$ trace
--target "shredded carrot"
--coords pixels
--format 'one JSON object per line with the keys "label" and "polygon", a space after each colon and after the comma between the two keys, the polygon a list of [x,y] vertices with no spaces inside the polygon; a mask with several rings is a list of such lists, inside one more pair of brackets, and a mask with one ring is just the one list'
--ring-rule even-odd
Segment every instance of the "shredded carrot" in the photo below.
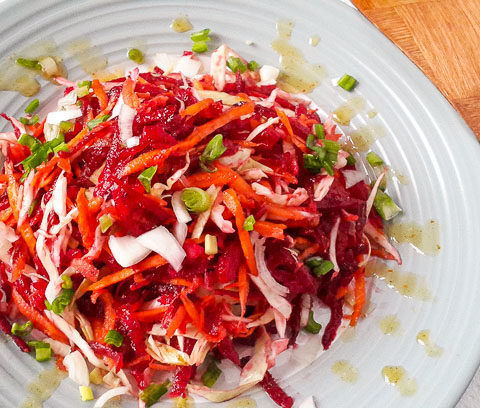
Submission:
{"label": "shredded carrot", "polygon": [[98,197],[93,197],[92,199],[88,201],[88,209],[90,213],[97,213],[99,210],[104,201],[102,197],[100,197],[96,196]]}
{"label": "shredded carrot", "polygon": [[173,365],[162,364],[160,363],[152,362],[149,364],[149,368],[158,371],[172,371],[176,370],[177,366]]}
{"label": "shredded carrot", "polygon": [[254,252],[252,243],[251,242],[249,234],[243,227],[245,218],[240,202],[236,193],[233,189],[228,189],[223,194],[223,200],[229,210],[234,214],[237,230],[242,248],[250,273],[256,276],[258,274]]}
{"label": "shredded carrot", "polygon": [[365,303],[366,294],[365,289],[365,281],[364,266],[356,271],[354,276],[355,280],[355,288],[354,292],[355,294],[355,303],[353,311],[350,322],[350,326],[355,326],[359,317],[360,317],[363,307]]}
{"label": "shredded carrot", "polygon": [[70,161],[68,158],[60,158],[58,162],[58,167],[63,170],[67,173],[67,176],[71,177],[72,175],[72,173]]}
{"label": "shredded carrot", "polygon": [[272,203],[267,203],[267,215],[273,219],[280,220],[303,220],[308,217],[308,213],[303,208],[299,207],[290,207]]}
{"label": "shredded carrot", "polygon": [[5,209],[1,211],[0,212],[0,221],[4,222],[13,214],[12,207],[9,207]]}
{"label": "shredded carrot", "polygon": [[242,264],[239,269],[238,274],[239,299],[241,308],[241,317],[243,318],[246,312],[246,306],[249,290],[249,283],[248,278],[247,269],[243,263]]}
{"label": "shredded carrot", "polygon": [[22,274],[24,270],[26,263],[26,254],[23,250],[13,263],[12,268],[12,281],[15,282]]}
{"label": "shredded carrot", "polygon": [[131,361],[124,364],[124,367],[129,368],[137,365],[143,362],[152,360],[150,359],[152,358],[148,355],[143,355]]}
{"label": "shredded carrot", "polygon": [[26,302],[23,298],[17,291],[14,287],[12,293],[12,298],[14,302],[17,306],[19,311],[29,320],[34,324],[34,326],[43,332],[48,336],[53,339],[64,343],[69,345],[69,341],[65,335],[52,323],[38,311]]}
{"label": "shredded carrot", "polygon": [[167,149],[158,149],[142,154],[128,163],[123,170],[122,177],[145,170],[147,168],[157,164],[160,165],[174,152],[179,152],[183,153],[187,152],[209,135],[219,128],[236,119],[242,116],[253,112],[254,108],[253,101],[239,106],[233,107],[218,117],[198,127],[183,141]]}
{"label": "shredded carrot", "polygon": [[164,258],[157,254],[142,261],[136,265],[131,267],[125,268],[119,271],[106,276],[101,279],[87,288],[88,291],[93,291],[101,289],[119,282],[128,278],[140,272],[157,267],[164,265],[166,262]]}
{"label": "shredded carrot", "polygon": [[317,253],[320,247],[321,246],[317,243],[314,244],[308,248],[307,248],[300,254],[298,258],[303,261],[304,260],[312,256],[316,253]]}
{"label": "shredded carrot", "polygon": [[104,110],[108,105],[108,97],[102,85],[99,80],[95,79],[94,79],[91,84],[91,88],[92,88],[99,102],[100,108],[102,110]]}
{"label": "shredded carrot", "polygon": [[282,110],[275,108],[276,112],[282,123],[286,129],[288,134],[290,138],[290,141],[295,144],[297,148],[298,148],[305,153],[309,152],[307,147],[306,147],[305,143],[302,139],[295,135],[292,128],[288,118],[285,112],[281,111]]}
{"label": "shredded carrot", "polygon": [[194,104],[189,106],[183,111],[180,114],[181,117],[190,116],[194,116],[201,112],[203,110],[209,107],[214,101],[210,98],[206,98]]}
{"label": "shredded carrot", "polygon": [[192,321],[192,323],[198,330],[202,330],[203,329],[202,320],[197,309],[196,305],[190,300],[186,294],[182,293],[180,296],[180,298],[184,306],[187,313],[190,317]]}
{"label": "shredded carrot", "polygon": [[19,187],[13,174],[13,163],[10,161],[4,164],[5,168],[5,172],[8,176],[7,194],[9,201],[10,206],[12,210],[15,220],[18,221],[19,217],[19,209],[17,200],[18,200]]}
{"label": "shredded carrot", "polygon": [[283,231],[288,227],[286,225],[267,221],[256,221],[254,225],[254,231],[258,232],[261,236],[267,237],[274,238],[282,240],[284,239],[284,235]]}
{"label": "shredded carrot", "polygon": [[174,334],[175,332],[180,326],[184,320],[186,315],[186,310],[185,308],[182,304],[176,311],[174,316],[169,324],[168,328],[166,332],[166,337],[171,338]]}
{"label": "shredded carrot", "polygon": [[122,89],[122,97],[126,105],[127,105],[132,108],[136,109],[140,105],[140,101],[138,97],[135,93],[135,91],[136,81],[135,81],[129,77],[124,81]]}
{"label": "shredded carrot", "polygon": [[142,322],[150,322],[158,320],[168,309],[168,306],[163,306],[154,309],[135,312],[134,315],[136,319]]}
{"label": "shredded carrot", "polygon": [[85,188],[81,188],[78,193],[76,198],[78,213],[77,221],[80,233],[82,237],[83,244],[87,249],[91,248],[94,242],[95,236],[95,229],[96,223],[95,219],[89,212],[88,201],[85,195]]}
{"label": "shredded carrot", "polygon": [[348,292],[349,291],[348,286],[344,286],[346,287],[339,287],[337,291],[336,298],[336,299],[340,299],[344,297]]}
{"label": "shredded carrot", "polygon": [[36,238],[35,237],[32,229],[26,220],[22,225],[17,228],[17,229],[20,233],[28,248],[31,256],[34,257],[35,255]]}
{"label": "shredded carrot", "polygon": [[60,174],[62,170],[59,167],[52,172],[51,171],[50,175],[45,174],[38,187],[41,188],[45,188],[51,184],[57,179]]}
{"label": "shredded carrot", "polygon": [[114,306],[114,301],[111,293],[107,291],[103,291],[100,295],[100,299],[102,300],[104,307],[104,317],[103,330],[105,335],[103,338],[107,335],[108,331],[115,329],[116,318],[116,314]]}

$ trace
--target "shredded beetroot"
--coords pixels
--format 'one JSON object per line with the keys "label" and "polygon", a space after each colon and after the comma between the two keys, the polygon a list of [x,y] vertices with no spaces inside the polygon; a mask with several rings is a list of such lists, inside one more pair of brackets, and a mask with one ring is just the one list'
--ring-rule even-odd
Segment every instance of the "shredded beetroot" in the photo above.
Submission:
{"label": "shredded beetroot", "polygon": [[291,408],[294,402],[292,398],[285,393],[277,383],[271,374],[267,371],[263,379],[260,384],[274,402],[279,406],[283,408]]}
{"label": "shredded beetroot", "polygon": [[173,382],[171,386],[169,395],[171,398],[175,398],[179,397],[186,398],[186,388],[191,378],[195,371],[193,366],[181,366],[176,368],[173,378]]}

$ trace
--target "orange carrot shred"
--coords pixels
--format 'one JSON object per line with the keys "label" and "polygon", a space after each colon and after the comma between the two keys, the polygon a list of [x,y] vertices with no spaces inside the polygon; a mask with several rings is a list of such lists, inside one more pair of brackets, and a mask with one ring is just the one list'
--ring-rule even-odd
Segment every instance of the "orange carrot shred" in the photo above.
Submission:
{"label": "orange carrot shred", "polygon": [[209,107],[214,101],[210,98],[206,98],[194,104],[189,106],[183,111],[180,114],[181,117],[190,116],[194,116],[201,112],[203,110]]}
{"label": "orange carrot shred", "polygon": [[239,268],[238,277],[239,297],[241,309],[241,317],[244,317],[246,310],[246,306],[249,290],[249,285],[248,278],[247,269],[243,263]]}
{"label": "orange carrot shred", "polygon": [[190,300],[186,294],[182,293],[180,296],[180,298],[185,308],[185,310],[192,320],[193,325],[199,330],[203,329],[201,318],[194,303]]}
{"label": "orange carrot shred", "polygon": [[284,235],[283,231],[288,227],[286,225],[267,221],[256,221],[254,225],[254,231],[258,232],[261,236],[279,239],[284,240]]}
{"label": "orange carrot shred", "polygon": [[355,280],[355,291],[354,289],[355,297],[355,303],[353,311],[350,322],[350,326],[355,326],[361,314],[363,307],[365,303],[366,294],[365,289],[365,281],[364,266],[356,271],[354,276]]}
{"label": "orange carrot shred", "polygon": [[168,306],[162,306],[157,308],[149,310],[139,311],[135,312],[134,315],[136,319],[142,322],[150,322],[158,320],[168,309]]}
{"label": "orange carrot shred", "polygon": [[108,97],[102,85],[99,80],[95,79],[91,82],[91,86],[98,100],[100,105],[100,109],[103,110],[108,106]]}
{"label": "orange carrot shred", "polygon": [[175,314],[170,323],[166,332],[166,337],[171,338],[174,334],[175,332],[180,326],[184,320],[186,315],[186,310],[185,308],[182,304],[177,310]]}

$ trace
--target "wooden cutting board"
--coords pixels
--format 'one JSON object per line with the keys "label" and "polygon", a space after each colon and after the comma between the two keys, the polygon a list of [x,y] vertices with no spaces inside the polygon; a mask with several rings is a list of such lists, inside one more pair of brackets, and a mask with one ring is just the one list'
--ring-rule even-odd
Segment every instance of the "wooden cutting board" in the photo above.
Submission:
{"label": "wooden cutting board", "polygon": [[352,0],[358,9],[389,38],[412,60],[440,90],[464,119],[480,141],[480,0]]}

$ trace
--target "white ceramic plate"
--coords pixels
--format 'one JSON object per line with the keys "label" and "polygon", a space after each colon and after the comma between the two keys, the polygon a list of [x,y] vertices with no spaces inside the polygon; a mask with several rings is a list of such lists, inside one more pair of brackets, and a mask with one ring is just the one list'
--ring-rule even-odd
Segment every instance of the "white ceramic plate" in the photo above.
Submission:
{"label": "white ceramic plate", "polygon": [[[0,6],[0,57],[8,57],[37,40],[54,40],[63,51],[72,41],[88,37],[114,65],[123,61],[133,40],[145,39],[149,54],[160,51],[178,54],[191,46],[188,34],[178,34],[168,28],[174,17],[187,14],[196,29],[210,27],[214,35],[214,44],[227,43],[245,57],[262,63],[277,64],[278,58],[268,45],[275,36],[275,23],[281,19],[292,19],[295,25],[292,41],[310,61],[324,65],[332,78],[348,72],[360,81],[356,94],[366,99],[380,114],[373,120],[385,127],[387,135],[376,142],[374,148],[393,168],[407,176],[410,181],[407,185],[392,184],[390,189],[405,211],[405,219],[423,223],[434,218],[441,226],[441,251],[437,257],[424,257],[407,245],[399,246],[404,261],[403,270],[413,272],[425,279],[434,296],[433,302],[403,298],[380,283],[374,301],[378,305],[371,315],[360,323],[353,342],[336,342],[329,351],[299,373],[290,376],[286,371],[281,385],[298,401],[314,393],[321,407],[452,407],[463,392],[480,360],[478,313],[480,309],[480,283],[478,249],[480,245],[479,201],[476,192],[480,190],[478,178],[480,150],[474,135],[439,92],[405,56],[358,13],[345,5],[331,0],[303,1],[173,1],[25,1],[4,1]],[[0,344],[0,407],[18,407],[27,395],[26,386],[44,367],[29,356],[21,354],[11,342]],[[418,383],[418,391],[413,397],[402,397],[395,388],[384,383],[381,374],[382,366],[401,364]],[[91,406],[79,400],[77,387],[71,381],[65,381],[44,407]],[[312,98],[327,111],[335,108],[349,95],[324,84],[313,93]],[[332,363],[345,358],[360,371],[359,381],[353,385],[342,382],[331,371]],[[421,329],[429,329],[433,340],[445,349],[441,358],[429,358],[415,339]],[[19,117],[27,100],[13,93],[0,92],[0,111]],[[396,314],[403,328],[400,335],[387,337],[378,328],[378,319],[389,314]],[[70,79],[79,79],[85,76],[77,61],[64,52]],[[58,96],[59,89],[47,84],[38,96],[44,103]],[[260,407],[274,406],[263,393],[255,391],[251,395]],[[351,123],[355,128],[369,122],[363,112]],[[308,37],[318,35],[321,40],[317,47],[308,46]],[[253,40],[254,46],[247,46],[245,40]],[[135,406],[131,400],[123,406]]]}

